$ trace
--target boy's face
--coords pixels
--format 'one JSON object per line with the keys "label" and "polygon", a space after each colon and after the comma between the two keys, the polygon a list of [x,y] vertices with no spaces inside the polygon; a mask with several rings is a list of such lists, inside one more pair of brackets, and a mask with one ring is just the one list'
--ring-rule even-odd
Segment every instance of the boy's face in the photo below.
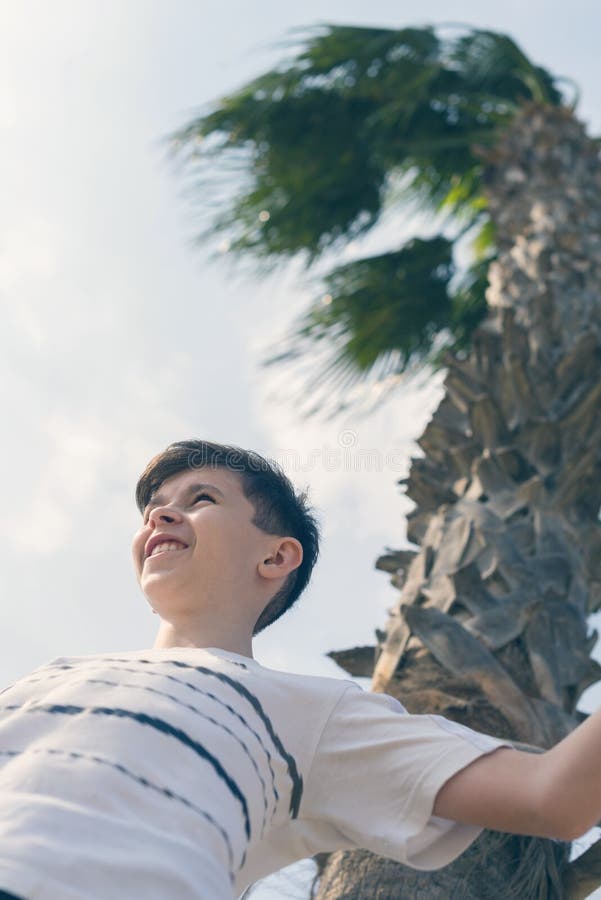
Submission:
{"label": "boy's face", "polygon": [[[224,468],[205,467],[181,472],[164,481],[144,511],[142,524],[133,537],[132,551],[136,575],[141,588],[155,610],[167,616],[212,611],[223,616],[233,615],[245,598],[254,595],[261,580],[257,572],[257,564],[267,556],[270,538],[252,523],[255,512],[252,504],[243,494],[240,478],[236,473]],[[178,542],[176,549],[173,544],[156,544],[164,536]]]}

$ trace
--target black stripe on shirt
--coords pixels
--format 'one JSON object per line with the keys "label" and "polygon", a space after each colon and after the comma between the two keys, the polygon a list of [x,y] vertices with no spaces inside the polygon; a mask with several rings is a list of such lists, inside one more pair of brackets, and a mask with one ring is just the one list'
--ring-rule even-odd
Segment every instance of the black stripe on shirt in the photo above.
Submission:
{"label": "black stripe on shirt", "polygon": [[[225,709],[232,715],[254,736],[265,755],[270,774],[272,790],[275,798],[274,808],[272,814],[272,820],[276,813],[279,800],[279,793],[277,789],[271,754],[262,737],[240,713],[237,709],[210,691],[199,687],[192,682],[168,673],[163,672],[149,671],[148,674],[160,678],[165,678],[174,683],[188,688],[197,693],[210,699]],[[35,682],[43,681],[44,682],[63,677],[62,670],[77,671],[78,667],[66,664],[60,664],[61,671],[53,674],[22,679],[19,683],[29,684]],[[109,670],[114,671],[122,671],[139,675],[141,670],[128,666],[110,665]],[[83,672],[81,680],[85,680],[86,667]]]}
{"label": "black stripe on shirt", "polygon": [[[158,661],[139,658],[134,661],[152,666],[158,662],[167,665],[173,665],[183,668],[190,669],[215,678],[228,685],[241,696],[248,701],[262,721],[274,745],[287,765],[289,776],[292,782],[292,788],[290,800],[290,812],[291,818],[297,818],[303,791],[303,780],[301,775],[298,771],[294,757],[286,750],[274,729],[270,719],[263,709],[258,698],[239,682],[224,673],[202,666],[198,666],[178,660],[164,660]],[[133,661],[110,657],[102,657],[104,661],[127,662]]]}
{"label": "black stripe on shirt", "polygon": [[23,750],[12,750],[0,749],[0,755],[15,757],[27,754],[46,754],[90,761],[112,768],[132,779],[142,786],[153,790],[168,798],[181,803],[207,821],[218,831],[226,846],[229,860],[230,872],[230,879],[232,879],[233,857],[233,851],[229,835],[221,825],[207,812],[184,797],[166,788],[152,782],[143,776],[136,774],[123,765],[97,755],[55,748],[37,747],[29,747]]}
{"label": "black stripe on shirt", "polygon": [[265,829],[268,806],[267,795],[267,786],[255,759],[242,739],[226,725],[220,722],[213,717],[203,712],[196,707],[181,700],[174,695],[148,685],[96,678],[83,678],[82,682],[90,684],[99,684],[116,687],[122,687],[147,691],[156,695],[164,697],[201,717],[228,734],[236,741],[252,765],[262,788],[264,810],[263,814],[262,835]]}
{"label": "black stripe on shirt", "polygon": [[251,835],[251,829],[247,801],[234,779],[227,773],[218,759],[200,743],[192,739],[182,730],[157,717],[150,716],[145,713],[119,708],[36,703],[35,705],[22,707],[16,706],[6,708],[21,708],[24,713],[43,711],[52,714],[77,715],[83,713],[102,716],[114,716],[118,718],[130,719],[143,725],[147,725],[177,740],[194,751],[199,756],[208,761],[218,775],[241,805],[244,816],[245,833],[248,840]]}

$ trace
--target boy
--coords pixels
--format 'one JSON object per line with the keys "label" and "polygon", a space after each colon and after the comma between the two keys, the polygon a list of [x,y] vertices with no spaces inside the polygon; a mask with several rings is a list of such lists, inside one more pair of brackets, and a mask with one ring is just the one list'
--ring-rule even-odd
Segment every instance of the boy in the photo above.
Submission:
{"label": "boy", "polygon": [[553,749],[537,756],[511,749],[511,745],[433,715],[411,716],[388,695],[365,692],[350,680],[292,675],[267,669],[252,659],[252,637],[289,609],[307,585],[318,554],[319,528],[303,494],[299,495],[278,466],[239,448],[200,441],[175,442],[148,464],[135,489],[142,522],[133,539],[133,558],[139,585],[161,622],[153,649],[54,659],[4,691],[0,709],[0,885],[6,896],[37,900],[168,900],[224,900],[238,896],[249,883],[296,860],[322,851],[362,847],[419,869],[441,868],[463,852],[483,828],[571,840],[584,832],[601,817],[601,717],[597,713]]}

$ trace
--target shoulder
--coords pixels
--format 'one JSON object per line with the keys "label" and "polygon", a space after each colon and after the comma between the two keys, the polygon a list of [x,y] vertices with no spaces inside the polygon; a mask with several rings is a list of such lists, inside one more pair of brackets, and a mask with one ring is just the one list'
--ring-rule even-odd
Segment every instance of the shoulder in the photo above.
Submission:
{"label": "shoulder", "polygon": [[365,693],[357,683],[347,678],[340,678],[325,676],[310,675],[285,671],[268,667],[254,660],[255,665],[249,670],[260,678],[274,685],[278,685],[294,692],[312,695],[316,698],[331,698],[335,702],[343,696],[349,690]]}

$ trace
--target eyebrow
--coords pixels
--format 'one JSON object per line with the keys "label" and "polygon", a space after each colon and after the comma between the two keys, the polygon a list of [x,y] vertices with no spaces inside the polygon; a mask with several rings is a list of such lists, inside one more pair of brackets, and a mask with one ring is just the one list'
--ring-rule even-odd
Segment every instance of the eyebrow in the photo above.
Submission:
{"label": "eyebrow", "polygon": [[[189,497],[190,495],[202,490],[209,490],[215,493],[223,499],[225,498],[222,492],[215,486],[208,483],[195,483],[188,486],[184,492],[184,497]],[[162,496],[160,493],[153,495],[143,510],[145,511],[154,506],[161,505],[165,502],[163,495]]]}

